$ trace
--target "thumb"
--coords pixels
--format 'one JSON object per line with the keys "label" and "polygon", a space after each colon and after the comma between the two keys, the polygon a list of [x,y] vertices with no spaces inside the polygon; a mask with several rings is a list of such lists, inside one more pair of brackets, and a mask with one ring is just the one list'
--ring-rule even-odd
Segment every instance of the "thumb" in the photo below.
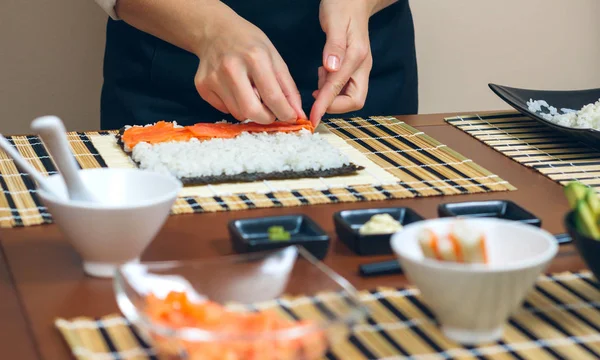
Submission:
{"label": "thumb", "polygon": [[342,62],[344,58],[347,46],[347,33],[345,28],[341,27],[331,26],[329,30],[326,34],[326,42],[323,54],[323,65],[327,71],[332,72],[338,71],[341,67]]}

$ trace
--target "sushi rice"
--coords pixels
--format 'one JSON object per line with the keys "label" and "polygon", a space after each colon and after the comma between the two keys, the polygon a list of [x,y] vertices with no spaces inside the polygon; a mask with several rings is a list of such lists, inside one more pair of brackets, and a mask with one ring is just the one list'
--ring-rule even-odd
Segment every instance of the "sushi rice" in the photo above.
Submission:
{"label": "sushi rice", "polygon": [[204,140],[192,139],[186,142],[176,141],[160,143],[154,145],[144,142],[139,143],[132,149],[131,156],[140,168],[173,175],[178,178],[189,178],[211,176],[234,175],[249,173],[270,173],[288,171],[300,172],[313,170],[315,171],[339,168],[350,164],[350,160],[341,152],[320,135],[306,130],[289,133],[249,133],[245,132],[235,138]]}
{"label": "sushi rice", "polygon": [[600,99],[595,103],[586,104],[582,109],[578,110],[563,108],[559,111],[557,108],[550,105],[545,100],[536,100],[530,99],[527,103],[528,109],[545,119],[559,125],[571,128],[590,128],[600,130]]}

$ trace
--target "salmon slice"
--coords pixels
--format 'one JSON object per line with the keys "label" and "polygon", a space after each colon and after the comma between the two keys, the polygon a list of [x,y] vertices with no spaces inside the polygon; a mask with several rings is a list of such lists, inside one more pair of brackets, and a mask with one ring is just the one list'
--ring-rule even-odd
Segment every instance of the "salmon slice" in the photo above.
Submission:
{"label": "salmon slice", "polygon": [[217,138],[233,138],[237,136],[243,132],[241,129],[242,124],[236,125],[237,124],[221,123],[214,124],[208,123],[199,123],[188,127],[189,131],[193,134],[193,136],[201,140]]}
{"label": "salmon slice", "polygon": [[150,126],[139,126],[131,127],[124,131],[121,138],[126,148],[130,150],[141,142],[145,142],[154,144],[171,141],[188,141],[193,138],[201,140],[207,140],[217,138],[234,138],[244,132],[255,133],[266,132],[270,133],[275,132],[293,132],[305,129],[314,132],[314,128],[312,124],[309,120],[300,119],[294,124],[280,122],[276,122],[266,125],[255,123],[242,123],[238,124],[226,123],[200,123],[190,126],[178,128],[174,127],[173,123],[162,121]]}
{"label": "salmon slice", "polygon": [[125,130],[121,138],[127,148],[131,150],[136,145],[141,142],[146,142],[152,144],[154,144],[171,141],[188,141],[193,138],[193,135],[188,128],[174,128],[173,123],[169,123],[164,121],[160,121],[151,126],[147,126],[143,127],[139,126],[128,128],[130,129]]}
{"label": "salmon slice", "polygon": [[223,138],[232,138],[237,136],[244,132],[254,133],[267,132],[293,132],[305,129],[314,132],[314,128],[311,122],[307,120],[300,119],[294,124],[279,122],[275,122],[267,125],[255,123],[254,122],[248,123],[233,124],[229,123],[219,123],[215,124],[205,123],[199,123],[189,127],[190,130],[196,138],[200,139]]}

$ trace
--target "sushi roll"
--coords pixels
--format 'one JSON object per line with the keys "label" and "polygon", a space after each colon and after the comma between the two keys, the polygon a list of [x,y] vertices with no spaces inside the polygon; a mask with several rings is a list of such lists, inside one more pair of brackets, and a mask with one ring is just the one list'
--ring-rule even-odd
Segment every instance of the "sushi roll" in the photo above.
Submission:
{"label": "sushi roll", "polygon": [[180,126],[173,122],[160,121],[152,125],[124,127],[119,133],[116,140],[121,148],[140,169],[170,174],[182,181],[183,185],[198,185],[275,180],[329,177],[355,174],[364,168],[351,162],[347,155],[314,130],[310,122],[306,120],[299,120],[297,124],[277,123],[266,125],[254,123],[215,123],[207,124],[201,123],[190,126]]}
{"label": "sushi roll", "polygon": [[423,254],[427,258],[443,261],[449,261],[463,263],[487,263],[487,251],[485,241],[485,235],[469,227],[463,222],[459,222],[453,225],[451,230],[447,236],[440,236],[430,229],[424,229],[419,235],[418,241]]}

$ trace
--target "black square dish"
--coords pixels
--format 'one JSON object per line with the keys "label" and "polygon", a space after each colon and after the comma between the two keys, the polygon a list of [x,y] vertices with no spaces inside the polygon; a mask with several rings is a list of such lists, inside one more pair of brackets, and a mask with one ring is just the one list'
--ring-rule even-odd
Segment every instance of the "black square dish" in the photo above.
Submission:
{"label": "black square dish", "polygon": [[390,244],[391,234],[371,235],[361,235],[358,230],[375,215],[384,213],[388,214],[398,221],[404,226],[424,219],[421,216],[409,208],[380,208],[378,209],[368,209],[346,210],[338,212],[334,214],[334,223],[337,234],[340,240],[346,244],[351,250],[360,255],[376,255],[393,254]]}
{"label": "black square dish", "polygon": [[487,201],[469,202],[442,204],[438,206],[438,215],[441,217],[490,217],[503,219],[517,221],[539,227],[541,226],[541,220],[528,211],[511,201]]}
{"label": "black square dish", "polygon": [[[271,250],[294,245],[301,245],[319,260],[324,258],[328,250],[330,241],[329,237],[314,221],[307,216],[303,215],[287,215],[283,216],[241,219],[230,222],[228,227],[234,249],[237,253],[245,253],[249,252]],[[278,226],[283,227],[285,231],[289,232],[290,236],[290,240],[271,240],[268,233],[269,227]]]}
{"label": "black square dish", "polygon": [[[586,143],[592,147],[597,149],[600,138],[600,130],[592,128],[577,128],[560,125],[546,119],[539,114],[530,110],[527,104],[528,100],[543,100],[547,101],[548,105],[555,107],[559,113],[563,113],[561,108],[569,108],[575,110],[579,110],[584,106],[591,103],[595,103],[600,97],[600,88],[575,90],[542,90],[515,88],[496,84],[489,84],[490,89],[503,100],[518,111],[534,120],[548,127],[553,128],[559,131],[575,140],[580,140]],[[549,109],[543,108],[544,112],[548,113]]]}

